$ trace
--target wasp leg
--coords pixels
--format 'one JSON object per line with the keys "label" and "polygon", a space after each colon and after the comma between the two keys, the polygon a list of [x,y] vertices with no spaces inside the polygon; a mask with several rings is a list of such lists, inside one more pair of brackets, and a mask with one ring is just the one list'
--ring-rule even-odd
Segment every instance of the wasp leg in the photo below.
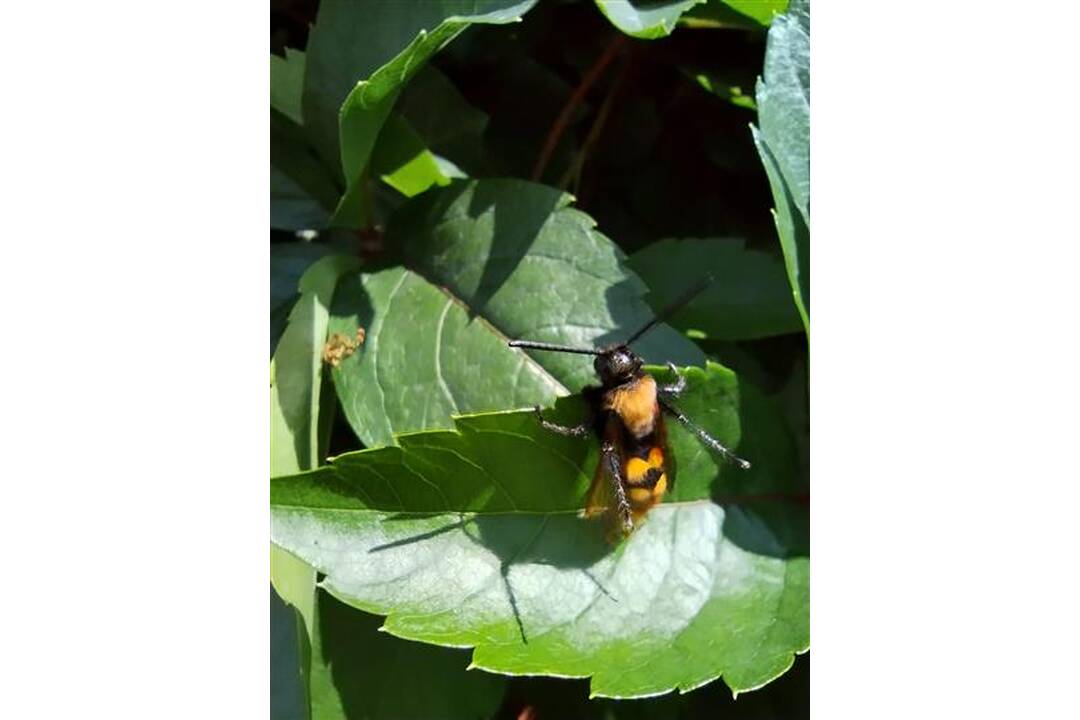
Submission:
{"label": "wasp leg", "polygon": [[667,366],[677,380],[672,384],[658,386],[657,391],[661,394],[676,397],[685,389],[686,381],[684,377],[679,374],[676,366],[672,363],[668,361]]}
{"label": "wasp leg", "polygon": [[708,433],[694,423],[679,410],[665,401],[659,400],[661,407],[700,438],[702,441],[714,450],[731,459],[740,467],[745,470],[750,468],[751,464],[747,461],[737,456]]}
{"label": "wasp leg", "polygon": [[626,495],[619,454],[615,445],[609,442],[604,442],[601,447],[601,455],[607,469],[617,506],[616,511],[621,522],[621,530],[624,535],[629,535],[633,528],[633,522],[631,508]]}
{"label": "wasp leg", "polygon": [[589,422],[585,422],[577,426],[564,426],[549,421],[543,418],[540,406],[538,405],[533,408],[542,427],[549,431],[557,433],[565,436],[584,437],[589,435],[592,429]]}

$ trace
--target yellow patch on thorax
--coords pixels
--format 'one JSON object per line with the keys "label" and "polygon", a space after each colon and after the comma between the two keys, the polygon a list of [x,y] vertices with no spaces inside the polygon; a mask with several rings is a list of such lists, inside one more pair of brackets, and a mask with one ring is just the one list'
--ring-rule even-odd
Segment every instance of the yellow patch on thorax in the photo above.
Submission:
{"label": "yellow patch on thorax", "polygon": [[654,430],[657,406],[656,383],[651,376],[646,375],[626,386],[615,389],[605,395],[605,408],[616,412],[634,437],[643,437]]}

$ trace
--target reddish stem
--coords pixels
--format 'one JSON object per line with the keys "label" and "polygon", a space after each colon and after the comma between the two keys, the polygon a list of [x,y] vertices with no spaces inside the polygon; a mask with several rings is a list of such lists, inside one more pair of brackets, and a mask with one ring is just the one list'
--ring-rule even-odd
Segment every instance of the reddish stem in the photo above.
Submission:
{"label": "reddish stem", "polygon": [[626,42],[626,36],[620,33],[616,35],[582,78],[579,84],[568,99],[552,126],[547,136],[544,146],[533,169],[532,180],[539,181],[575,110],[584,98],[587,92],[614,58]]}

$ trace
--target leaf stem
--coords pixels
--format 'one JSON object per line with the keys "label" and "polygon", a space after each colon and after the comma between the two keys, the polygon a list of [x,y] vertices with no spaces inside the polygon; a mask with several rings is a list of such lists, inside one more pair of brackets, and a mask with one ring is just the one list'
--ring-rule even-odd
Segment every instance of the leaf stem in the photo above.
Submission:
{"label": "leaf stem", "polygon": [[585,162],[589,153],[596,142],[605,126],[615,99],[620,93],[625,84],[625,80],[632,60],[628,59],[622,66],[616,79],[604,100],[590,129],[576,157],[559,182],[557,187],[566,190],[572,180],[574,184],[573,195],[578,194]]}
{"label": "leaf stem", "polygon": [[534,167],[531,178],[534,181],[539,181],[575,110],[589,90],[626,42],[626,36],[619,32],[609,43],[601,54],[585,74],[563,107],[548,133],[545,143]]}

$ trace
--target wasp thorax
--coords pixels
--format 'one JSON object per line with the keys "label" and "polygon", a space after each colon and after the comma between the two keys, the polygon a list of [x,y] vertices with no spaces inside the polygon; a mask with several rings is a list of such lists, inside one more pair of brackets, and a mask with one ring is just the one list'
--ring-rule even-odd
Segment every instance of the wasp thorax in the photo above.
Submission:
{"label": "wasp thorax", "polygon": [[643,364],[642,359],[625,347],[620,347],[597,356],[594,362],[594,368],[602,381],[606,384],[622,382],[631,378],[639,371]]}

